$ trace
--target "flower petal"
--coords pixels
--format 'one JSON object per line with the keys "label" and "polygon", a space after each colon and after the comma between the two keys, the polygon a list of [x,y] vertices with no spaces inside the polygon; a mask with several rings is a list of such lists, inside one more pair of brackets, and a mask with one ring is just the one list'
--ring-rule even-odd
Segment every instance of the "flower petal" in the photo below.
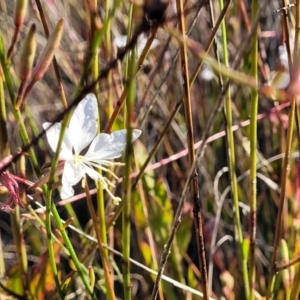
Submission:
{"label": "flower petal", "polygon": [[114,41],[115,45],[119,48],[122,48],[126,46],[127,40],[127,36],[125,35],[122,35],[115,37]]}
{"label": "flower petal", "polygon": [[64,184],[61,189],[60,195],[62,200],[67,199],[73,196],[74,194],[74,190],[71,185],[68,185]]}
{"label": "flower petal", "polygon": [[61,198],[64,199],[68,198],[74,195],[74,191],[72,187],[72,186],[76,185],[85,174],[84,164],[78,163],[74,164],[72,160],[67,160],[65,163],[62,179]]}
{"label": "flower petal", "polygon": [[58,141],[60,133],[61,128],[61,124],[60,123],[56,123],[50,128],[49,128],[52,124],[53,123],[46,122],[42,124],[43,127],[46,132],[46,136],[51,149],[54,153],[56,150]]}
{"label": "flower petal", "polygon": [[[45,131],[46,129],[46,136],[51,149],[54,153],[56,151],[60,133],[61,129],[61,124],[59,123],[55,123],[51,128],[52,123],[46,122],[42,125],[44,129]],[[66,129],[62,146],[59,156],[60,159],[65,159],[63,160],[69,159],[72,155],[72,146],[70,142],[69,131],[70,130]]]}
{"label": "flower petal", "polygon": [[[84,157],[90,160],[95,162],[99,161],[106,159],[112,159],[120,157],[126,145],[126,138],[127,130],[125,129],[123,130],[116,131],[111,134],[102,133],[96,136]],[[132,132],[132,143],[141,135],[141,130],[135,129]]]}
{"label": "flower petal", "polygon": [[86,165],[85,167],[86,173],[89,177],[95,181],[97,181],[101,180],[101,176],[102,177],[95,169],[87,167]]}
{"label": "flower petal", "polygon": [[79,154],[87,146],[88,146],[96,135],[97,131],[97,123],[98,109],[97,100],[94,94],[88,94],[79,104],[75,110],[73,114],[69,125],[70,137],[75,153],[75,154]]}

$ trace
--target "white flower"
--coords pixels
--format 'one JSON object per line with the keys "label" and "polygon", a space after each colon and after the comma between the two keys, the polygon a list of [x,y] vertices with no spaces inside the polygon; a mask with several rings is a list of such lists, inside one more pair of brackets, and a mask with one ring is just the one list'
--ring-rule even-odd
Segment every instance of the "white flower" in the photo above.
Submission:
{"label": "white flower", "polygon": [[[143,50],[147,42],[147,39],[144,34],[140,34],[137,40],[137,56],[139,57]],[[114,42],[118,48],[122,48],[126,46],[127,42],[127,37],[126,35],[123,35],[115,37]],[[153,49],[157,47],[160,43],[160,41],[159,40],[155,38],[152,43],[150,47],[150,49]]]}
{"label": "white flower", "polygon": [[202,70],[200,74],[200,76],[203,80],[207,81],[211,81],[214,77],[214,74],[210,66],[206,64],[203,64]]}
{"label": "white flower", "polygon": [[270,85],[277,89],[285,89],[289,86],[290,82],[290,76],[288,60],[288,55],[286,47],[286,45],[282,45],[278,47],[279,54],[280,66],[277,68],[279,69],[274,72],[272,72],[271,77],[269,84]]}
{"label": "white flower", "polygon": [[[96,136],[97,130],[97,121],[98,109],[97,100],[94,94],[88,94],[78,105],[73,114],[69,125],[65,133],[63,142],[60,150],[59,159],[65,161],[62,177],[61,199],[65,199],[74,195],[74,191],[72,187],[78,183],[85,174],[89,175],[96,183],[100,183],[103,187],[112,197],[115,203],[121,200],[115,196],[109,191],[109,186],[114,186],[108,179],[97,172],[94,167],[110,173],[116,178],[118,178],[106,167],[118,164],[108,160],[120,157],[126,145],[126,138],[127,130],[122,130],[116,131],[111,134],[101,133]],[[56,123],[50,128],[51,123],[45,122],[42,127],[46,130],[47,140],[53,152],[56,150],[61,128],[61,123]],[[134,129],[132,133],[132,142],[136,140],[141,134],[140,130]],[[86,153],[82,155],[82,151],[90,144]]]}

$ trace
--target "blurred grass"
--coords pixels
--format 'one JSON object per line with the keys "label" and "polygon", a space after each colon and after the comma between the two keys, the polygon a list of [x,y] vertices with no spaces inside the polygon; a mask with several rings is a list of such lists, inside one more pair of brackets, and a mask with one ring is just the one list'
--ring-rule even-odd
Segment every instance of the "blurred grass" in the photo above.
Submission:
{"label": "blurred grass", "polygon": [[[191,40],[184,40],[180,31],[174,30],[177,21],[175,1],[168,6],[165,22],[161,22],[156,34],[153,21],[145,38],[156,36],[160,42],[158,47],[142,54],[145,58],[139,65],[127,47],[124,61],[118,61],[91,91],[96,93],[99,105],[100,132],[112,126],[113,130],[130,127],[142,129],[143,134],[134,144],[134,157],[129,159],[130,150],[122,160],[127,165],[114,171],[121,178],[129,172],[139,171],[151,152],[150,163],[162,162],[153,170],[144,172],[136,185],[134,178],[118,185],[113,193],[128,202],[115,207],[106,193],[100,188],[96,194],[94,182],[88,181],[93,203],[98,215],[102,238],[113,249],[122,253],[126,248],[130,258],[155,271],[159,270],[161,256],[171,235],[177,208],[182,206],[181,221],[172,241],[171,253],[165,266],[164,275],[200,292],[204,292],[203,279],[200,270],[194,222],[192,188],[182,195],[191,167],[188,155],[179,155],[188,145],[186,117],[181,101],[187,87],[190,97],[192,128],[195,142],[199,142],[206,131],[210,116],[222,90],[221,73],[225,84],[235,73],[217,65],[211,79],[207,77],[207,65],[203,66],[190,88],[182,77],[183,72],[178,48],[188,46],[188,69],[190,78],[205,54],[212,30],[211,10],[218,20],[221,10],[217,2],[209,3],[189,1],[185,3],[185,25]],[[234,134],[234,152],[229,151],[226,136],[219,137],[205,145],[198,167],[198,187],[202,213],[205,253],[212,282],[210,296],[216,299],[258,299],[266,295],[271,276],[280,266],[294,260],[294,264],[275,277],[271,293],[275,299],[298,299],[299,285],[299,191],[299,167],[297,131],[296,126],[290,122],[291,150],[287,154],[290,164],[285,177],[281,156],[269,163],[269,159],[286,151],[289,107],[283,108],[259,89],[250,90],[251,82],[245,84],[242,77],[230,81],[230,94],[226,93],[226,109],[232,110],[232,125],[249,119],[251,112],[251,93],[258,93],[258,114],[265,113],[263,119],[253,121],[257,127],[257,148],[252,149],[253,161],[265,165],[257,170],[256,192],[251,197],[249,175],[239,180],[250,168],[250,141],[256,126],[241,126]],[[61,201],[56,188],[49,194],[26,191],[26,208],[0,212],[0,228],[1,240],[0,263],[1,277],[0,298],[23,299],[60,299],[64,293],[66,299],[106,299],[115,299],[106,289],[109,276],[117,299],[128,299],[152,299],[155,276],[130,261],[125,269],[123,258],[109,250],[102,250],[110,272],[105,274],[98,250],[95,230],[89,212],[84,191],[79,183],[71,205]],[[62,84],[68,104],[106,70],[122,49],[117,49],[113,39],[130,32],[128,25],[138,29],[143,19],[143,3],[134,3],[131,16],[129,2],[103,3],[99,1],[43,1],[42,5],[50,33],[60,19],[64,17],[64,31],[59,48],[55,53]],[[30,141],[41,131],[43,122],[52,121],[64,110],[63,97],[52,65],[32,89],[25,112],[16,111],[11,101],[16,99],[20,82],[19,73],[21,49],[30,27],[34,23],[36,27],[37,52],[34,66],[47,41],[35,1],[29,1],[24,21],[10,60],[2,59],[0,73],[1,101],[6,104],[6,112],[1,105],[1,137],[8,136],[9,153],[5,148],[5,139],[1,139],[1,159],[24,145],[24,129]],[[278,46],[284,42],[282,23],[283,12],[274,13],[282,4],[276,1],[259,10],[258,37],[258,79],[259,87],[268,82],[279,64]],[[229,67],[233,65],[250,31],[254,18],[250,2],[235,1],[229,5],[224,21],[227,38],[225,43],[221,36],[221,29],[216,32],[215,45],[206,53],[213,58],[221,57],[220,64],[228,55]],[[21,172],[20,166],[12,164],[8,171],[36,183],[40,176],[39,171],[46,161],[52,163],[53,157],[45,138],[43,137],[31,147],[30,157],[24,156],[27,168]],[[8,52],[14,33],[15,1],[0,0],[0,31],[3,41],[4,53]],[[73,226],[79,230],[59,228],[56,222],[51,221],[52,238],[46,237],[45,214],[34,201],[44,204],[46,195],[55,203],[62,221],[74,218]],[[199,299],[197,295],[163,280],[158,291],[158,299]],[[251,262],[253,294],[247,295],[242,269],[242,251],[248,260],[248,241],[255,236],[254,252]],[[244,75],[253,75],[253,65],[250,39],[237,70]],[[214,116],[210,135],[222,132],[230,124],[221,106]],[[68,237],[82,266],[82,276],[75,269],[59,230]],[[293,52],[296,8],[291,6],[287,23],[290,34],[290,45]],[[234,198],[239,200],[242,241],[237,238],[233,206]],[[256,237],[250,219],[250,198],[257,203],[251,210],[256,212]],[[282,241],[278,250],[280,255],[273,257],[275,232]],[[233,194],[230,189],[233,172],[237,177],[238,185]],[[50,271],[50,262],[57,267],[56,284]],[[297,62],[292,69],[292,84],[297,81]],[[8,199],[7,191],[0,185],[2,203]],[[294,89],[294,94],[287,94],[287,102],[298,98],[298,91]],[[275,221],[281,205],[280,231]],[[91,287],[90,295],[83,283],[83,276]],[[49,257],[49,240],[53,241],[53,250]],[[32,166],[33,152],[37,160],[37,166]],[[168,121],[174,111],[178,111],[168,126]],[[235,162],[230,159],[229,153],[235,155]],[[130,83],[130,98],[126,97]],[[124,288],[124,274],[128,280]],[[95,286],[91,283],[94,272]],[[122,99],[124,105],[118,109]],[[178,201],[187,198],[183,204]]]}

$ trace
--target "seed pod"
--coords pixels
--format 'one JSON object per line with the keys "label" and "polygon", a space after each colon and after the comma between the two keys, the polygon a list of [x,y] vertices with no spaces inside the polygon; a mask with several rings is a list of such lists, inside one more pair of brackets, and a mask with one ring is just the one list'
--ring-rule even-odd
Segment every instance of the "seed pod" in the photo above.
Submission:
{"label": "seed pod", "polygon": [[31,27],[25,40],[20,58],[20,63],[19,76],[21,81],[25,82],[29,80],[31,76],[32,67],[35,55],[36,49],[36,37],[35,39],[36,27],[34,23]]}
{"label": "seed pod", "polygon": [[24,21],[24,19],[26,12],[27,4],[27,0],[17,0],[15,8],[15,12],[14,19],[15,28],[11,43],[7,53],[7,59],[8,61],[11,57],[13,52],[20,33],[20,28]]}
{"label": "seed pod", "polygon": [[60,42],[62,35],[63,29],[64,19],[60,19],[50,37],[40,57],[36,66],[33,71],[32,80],[36,81],[42,78],[49,66],[60,43]]}
{"label": "seed pod", "polygon": [[16,27],[20,27],[23,24],[25,15],[26,13],[27,5],[28,1],[26,0],[18,0],[16,1],[15,12],[14,19],[14,23]]}
{"label": "seed pod", "polygon": [[35,36],[36,28],[35,24],[33,24],[30,29],[26,38],[23,46],[22,51],[20,58],[20,66],[19,70],[20,84],[16,101],[14,106],[16,110],[19,110],[20,105],[22,101],[25,87],[27,82],[30,78],[32,73],[32,68],[36,50],[36,41]]}

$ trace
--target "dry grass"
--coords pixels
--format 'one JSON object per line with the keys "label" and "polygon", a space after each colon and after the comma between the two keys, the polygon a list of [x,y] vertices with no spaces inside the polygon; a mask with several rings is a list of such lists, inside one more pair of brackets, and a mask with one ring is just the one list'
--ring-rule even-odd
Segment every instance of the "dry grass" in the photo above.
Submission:
{"label": "dry grass", "polygon": [[[212,70],[208,65],[202,66],[192,85],[185,90],[179,47],[188,47],[188,73],[191,78],[209,42],[211,37],[211,17],[208,6],[202,1],[190,1],[186,3],[184,20],[189,36],[198,46],[183,39],[180,31],[174,31],[177,21],[175,0],[169,5],[165,19],[139,27],[143,11],[141,6],[136,6],[130,19],[130,2],[123,1],[110,19],[110,24],[93,56],[90,50],[93,39],[100,32],[106,17],[104,2],[99,3],[95,11],[87,4],[95,1],[43,1],[42,6],[50,33],[60,19],[64,17],[64,29],[59,48],[55,52],[61,81],[58,80],[52,63],[41,80],[36,82],[27,101],[26,108],[19,116],[13,105],[18,93],[21,49],[31,25],[35,23],[37,48],[34,66],[47,41],[35,1],[29,1],[24,23],[10,60],[3,60],[0,75],[0,96],[7,109],[4,114],[5,123],[0,123],[0,159],[4,158],[26,144],[22,130],[23,125],[32,143],[30,149],[26,148],[28,155],[16,157],[15,162],[9,166],[9,172],[36,183],[42,175],[37,172],[44,164],[53,162],[53,157],[44,135],[36,139],[46,121],[62,121],[67,110],[58,86],[61,82],[69,109],[76,105],[86,92],[95,92],[98,99],[101,131],[106,130],[111,119],[113,131],[129,126],[142,130],[142,136],[133,144],[134,155],[130,160],[128,152],[121,160],[126,165],[112,170],[122,179],[129,169],[134,176],[123,184],[117,182],[113,193],[125,202],[118,207],[113,205],[108,194],[100,190],[96,194],[94,181],[88,181],[99,224],[92,223],[84,190],[79,183],[70,204],[61,200],[58,191],[61,182],[57,176],[50,200],[46,198],[48,185],[41,186],[39,191],[30,191],[20,183],[21,197],[25,207],[0,212],[1,249],[0,253],[1,297],[5,294],[20,299],[59,299],[65,294],[67,299],[106,299],[113,299],[103,267],[103,256],[110,271],[109,275],[115,295],[120,299],[128,299],[128,289],[133,299],[153,299],[153,289],[156,277],[131,261],[129,271],[131,287],[126,290],[126,268],[121,253],[130,248],[130,257],[141,264],[156,271],[160,269],[160,259],[176,223],[179,227],[172,241],[171,252],[164,270],[165,276],[202,293],[208,286],[213,299],[251,299],[246,287],[255,291],[255,299],[268,295],[268,285],[277,269],[272,258],[273,251],[278,247],[277,268],[299,257],[298,235],[299,201],[298,126],[292,123],[288,111],[293,97],[298,98],[297,89],[277,95],[276,102],[270,99],[270,92],[261,89],[271,78],[271,74],[279,65],[278,46],[283,43],[283,16],[273,11],[282,5],[274,1],[258,13],[258,89],[259,94],[257,127],[257,189],[255,253],[253,264],[256,271],[255,285],[249,287],[245,281],[248,258],[247,250],[243,261],[241,250],[249,242],[250,222],[250,185],[249,176],[251,131],[247,122],[251,113],[251,82],[247,84],[232,71],[225,75],[223,42],[220,28],[207,55],[217,59],[216,52],[222,64],[209,81],[206,76]],[[251,74],[251,41],[248,37],[251,30],[251,4],[237,1],[229,5],[225,19],[229,65],[234,65],[237,56],[241,54],[241,61],[235,69],[246,76]],[[209,120],[222,91],[220,80],[226,85],[227,78],[231,79],[230,85],[233,122],[234,138],[235,164],[231,174],[235,173],[238,179],[236,193],[239,203],[240,223],[235,224],[232,187],[230,178],[227,139],[224,132],[228,118],[222,104],[213,115],[212,127],[208,128]],[[118,50],[114,38],[126,34],[131,21],[139,29],[146,30],[145,36],[148,40],[155,30],[159,45],[149,51],[135,79],[130,70],[135,70],[135,61],[130,60],[131,45]],[[297,263],[279,272],[272,290],[276,299],[298,299],[299,268]],[[14,32],[14,1],[0,0],[0,34],[7,54]],[[187,148],[192,139],[188,135],[187,115],[191,120],[195,143],[199,142],[208,131],[210,137],[198,157],[198,174],[196,186],[186,184],[191,173],[191,151]],[[158,292],[159,299],[195,299],[200,297],[181,287],[176,287],[163,279]],[[56,217],[48,225],[44,213],[37,203],[45,205],[55,204],[61,220],[73,219],[72,228],[59,228]],[[200,197],[205,253],[200,251],[195,232],[195,192]],[[69,239],[83,267],[82,276],[73,269],[65,238]],[[103,249],[98,250],[95,229],[99,227],[111,250],[115,249],[119,254]],[[282,213],[282,224],[279,236],[282,242],[279,246],[274,243],[277,216]],[[58,275],[55,282],[49,260],[49,247],[56,238],[51,256],[56,263]],[[291,36],[295,33],[296,8],[290,8],[291,17],[287,23]],[[93,277],[88,271],[89,266],[93,267],[96,283],[89,294],[82,277],[90,284]],[[187,113],[182,104],[186,90],[190,95],[191,114]],[[290,172],[284,175],[283,164],[284,153],[290,154]],[[198,256],[202,253],[206,256],[207,270],[200,269]],[[242,231],[244,241],[241,249],[236,234],[237,225]],[[220,14],[219,2],[212,2],[216,22]],[[8,191],[0,184],[2,202],[7,201]],[[38,287],[36,281],[43,274],[49,282]],[[136,181],[137,173],[148,157],[150,161]],[[287,149],[288,133],[292,134],[291,149]],[[178,206],[181,212],[179,225],[176,218]],[[298,63],[295,58],[293,65],[296,75]],[[130,218],[126,219],[126,207],[130,209]],[[208,271],[208,284],[202,277]],[[35,168],[32,153],[38,158]],[[128,55],[121,61],[119,53]],[[118,106],[123,98],[124,104],[118,111]],[[248,46],[240,53],[245,41]],[[137,42],[133,33],[132,45]],[[291,37],[291,48],[294,49],[294,41]],[[96,57],[89,66],[87,61]],[[54,236],[49,238],[49,228]],[[13,83],[9,87],[8,76]],[[7,131],[8,140],[3,139]],[[244,262],[246,267],[242,276]]]}

